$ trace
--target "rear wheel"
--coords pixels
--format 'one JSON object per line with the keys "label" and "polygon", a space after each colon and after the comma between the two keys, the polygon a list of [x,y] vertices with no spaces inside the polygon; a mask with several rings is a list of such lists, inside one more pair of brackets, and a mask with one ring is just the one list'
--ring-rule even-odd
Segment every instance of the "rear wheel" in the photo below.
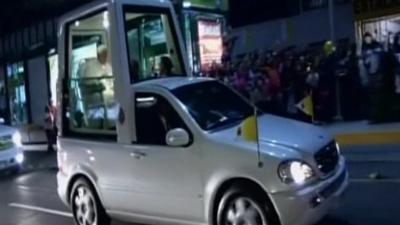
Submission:
{"label": "rear wheel", "polygon": [[91,185],[84,179],[78,179],[75,183],[72,190],[71,199],[71,204],[74,218],[77,225],[110,225],[110,219],[106,213],[96,193]]}
{"label": "rear wheel", "polygon": [[265,198],[263,194],[252,191],[247,190],[239,186],[235,186],[227,191],[221,199],[219,203],[217,217],[217,225],[278,225],[278,219],[272,208],[271,203],[270,205],[268,199]]}

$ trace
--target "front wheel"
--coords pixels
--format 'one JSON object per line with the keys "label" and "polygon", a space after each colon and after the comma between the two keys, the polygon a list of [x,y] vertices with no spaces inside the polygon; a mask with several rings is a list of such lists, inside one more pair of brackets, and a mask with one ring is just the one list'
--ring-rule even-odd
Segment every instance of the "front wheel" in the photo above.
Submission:
{"label": "front wheel", "polygon": [[74,218],[77,225],[110,225],[110,219],[106,213],[96,193],[90,184],[84,179],[78,179],[74,185],[72,191],[71,200],[71,204]]}
{"label": "front wheel", "polygon": [[221,199],[219,203],[217,217],[217,225],[278,225],[278,219],[267,199],[262,194],[255,192],[247,191],[240,187],[233,187],[227,191]]}

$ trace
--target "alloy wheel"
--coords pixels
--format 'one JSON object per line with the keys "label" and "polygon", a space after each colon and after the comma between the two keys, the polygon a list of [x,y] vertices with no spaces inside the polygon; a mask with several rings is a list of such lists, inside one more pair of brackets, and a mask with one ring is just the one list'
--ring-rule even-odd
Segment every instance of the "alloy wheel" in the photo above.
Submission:
{"label": "alloy wheel", "polygon": [[76,219],[79,224],[80,225],[97,225],[97,211],[95,199],[93,195],[89,189],[83,186],[81,186],[77,188],[74,199],[74,212]]}
{"label": "alloy wheel", "polygon": [[234,199],[228,207],[225,214],[225,219],[226,225],[268,225],[267,220],[262,210],[258,204],[251,199],[243,197],[239,197]]}

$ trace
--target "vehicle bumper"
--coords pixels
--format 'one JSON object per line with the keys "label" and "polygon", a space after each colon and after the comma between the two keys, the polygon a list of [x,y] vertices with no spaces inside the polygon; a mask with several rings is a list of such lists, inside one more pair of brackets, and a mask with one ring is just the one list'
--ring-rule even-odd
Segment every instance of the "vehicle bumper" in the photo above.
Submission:
{"label": "vehicle bumper", "polygon": [[6,172],[10,171],[15,172],[20,171],[20,170],[22,167],[22,165],[18,164],[14,164],[3,168],[0,168],[0,172]]}
{"label": "vehicle bumper", "polygon": [[66,175],[61,172],[58,172],[57,175],[57,191],[59,196],[63,203],[67,206],[69,206],[68,197],[68,179]]}
{"label": "vehicle bumper", "polygon": [[281,225],[311,225],[315,224],[328,214],[330,210],[338,207],[339,203],[348,184],[348,173],[345,164],[344,158],[342,158],[339,163],[336,173],[330,178],[300,190],[285,192],[278,192],[271,195],[271,197],[281,221]]}
{"label": "vehicle bumper", "polygon": [[21,150],[16,147],[13,147],[8,150],[0,152],[0,171],[4,171],[16,169],[20,169],[22,166],[22,164],[18,163],[16,158],[18,154],[23,154]]}

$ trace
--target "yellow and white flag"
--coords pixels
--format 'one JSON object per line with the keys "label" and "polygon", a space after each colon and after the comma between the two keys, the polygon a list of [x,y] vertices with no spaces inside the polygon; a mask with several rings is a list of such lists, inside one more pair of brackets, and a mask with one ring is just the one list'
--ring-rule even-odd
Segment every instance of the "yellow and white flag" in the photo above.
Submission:
{"label": "yellow and white flag", "polygon": [[244,140],[250,142],[256,142],[258,141],[257,126],[257,117],[253,115],[247,118],[243,121],[238,129],[238,136],[242,138]]}
{"label": "yellow and white flag", "polygon": [[312,95],[311,93],[308,95],[297,104],[296,107],[300,109],[302,111],[307,115],[313,118],[314,118],[314,109],[313,104]]}
{"label": "yellow and white flag", "polygon": [[263,167],[263,163],[261,158],[260,147],[259,139],[258,126],[258,113],[257,108],[254,108],[254,114],[243,120],[240,126],[237,131],[237,136],[248,142],[256,143],[257,145],[257,157],[258,167],[262,168]]}

